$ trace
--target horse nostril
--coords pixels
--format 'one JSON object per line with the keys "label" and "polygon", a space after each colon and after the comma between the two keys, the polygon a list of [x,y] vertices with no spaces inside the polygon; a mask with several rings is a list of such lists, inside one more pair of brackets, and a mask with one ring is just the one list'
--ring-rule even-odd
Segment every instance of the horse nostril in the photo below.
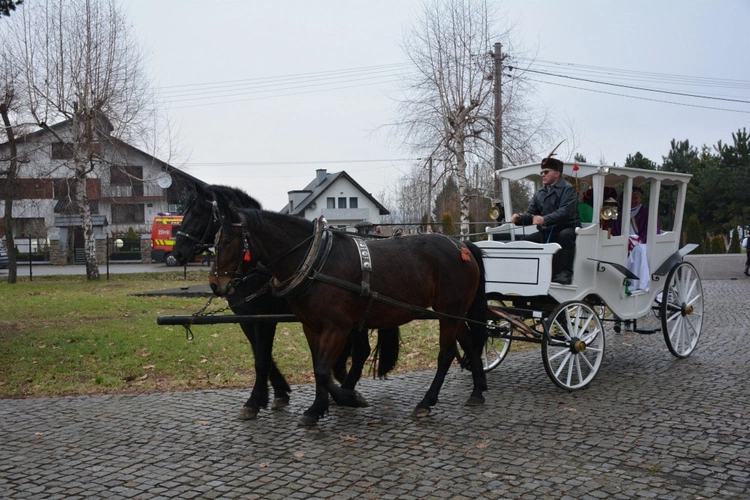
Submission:
{"label": "horse nostril", "polygon": [[210,283],[210,286],[214,294],[217,295],[218,287],[216,283]]}

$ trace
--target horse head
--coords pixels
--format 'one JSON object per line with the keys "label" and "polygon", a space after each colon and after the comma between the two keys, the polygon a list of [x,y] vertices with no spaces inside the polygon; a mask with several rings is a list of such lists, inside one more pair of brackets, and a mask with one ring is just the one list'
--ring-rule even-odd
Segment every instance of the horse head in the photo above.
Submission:
{"label": "horse head", "polygon": [[172,254],[180,265],[184,265],[194,256],[208,249],[219,226],[218,217],[215,210],[214,196],[210,185],[204,188],[196,183],[196,189],[189,195],[180,229],[177,234]]}
{"label": "horse head", "polygon": [[220,228],[216,234],[214,243],[215,257],[214,263],[209,276],[209,284],[215,294],[219,296],[225,296],[231,294],[239,282],[251,273],[258,259],[258,253],[248,230],[248,212],[238,208],[231,202],[227,205],[219,202],[217,206],[220,222]]}

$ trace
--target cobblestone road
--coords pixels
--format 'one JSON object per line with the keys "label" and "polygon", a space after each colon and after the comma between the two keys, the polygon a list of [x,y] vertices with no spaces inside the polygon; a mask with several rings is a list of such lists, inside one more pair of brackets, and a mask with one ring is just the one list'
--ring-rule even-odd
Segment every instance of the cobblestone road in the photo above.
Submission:
{"label": "cobblestone road", "polygon": [[570,393],[559,390],[546,376],[538,349],[512,352],[499,368],[490,373],[486,405],[475,408],[462,406],[470,390],[470,376],[454,366],[446,380],[440,402],[429,419],[415,420],[408,415],[426,390],[433,373],[415,373],[383,381],[366,379],[359,388],[372,406],[364,409],[336,408],[315,429],[297,427],[297,418],[313,399],[313,386],[295,386],[291,405],[283,411],[263,411],[256,421],[242,422],[235,419],[248,391],[230,390],[157,394],[0,400],[0,498],[322,498],[341,499],[440,498],[465,499],[528,498],[748,498],[750,494],[750,397],[748,340],[750,279],[703,281],[707,309],[702,339],[691,357],[682,361],[670,356],[661,335],[607,334],[607,354],[599,374],[586,390]]}

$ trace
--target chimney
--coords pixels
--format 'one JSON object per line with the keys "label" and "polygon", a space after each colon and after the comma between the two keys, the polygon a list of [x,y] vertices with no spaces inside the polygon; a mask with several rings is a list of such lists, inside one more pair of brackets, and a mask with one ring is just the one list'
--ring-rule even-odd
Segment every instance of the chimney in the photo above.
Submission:
{"label": "chimney", "polygon": [[317,169],[316,172],[316,178],[317,184],[318,186],[322,184],[325,180],[327,176],[326,169]]}

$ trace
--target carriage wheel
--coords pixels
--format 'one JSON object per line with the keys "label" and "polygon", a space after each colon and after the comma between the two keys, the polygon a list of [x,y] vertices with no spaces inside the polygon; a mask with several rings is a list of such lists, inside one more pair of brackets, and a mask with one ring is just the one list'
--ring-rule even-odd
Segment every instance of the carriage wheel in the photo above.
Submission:
{"label": "carriage wheel", "polygon": [[[499,311],[504,307],[501,301],[495,298],[490,298],[487,300],[488,310],[488,318],[487,339],[483,347],[481,356],[483,371],[488,372],[499,366],[506,356],[509,351],[511,344],[511,339],[506,337],[510,332],[510,325],[507,320],[492,311]],[[460,360],[462,350],[460,344],[456,342]]]}
{"label": "carriage wheel", "polygon": [[703,292],[701,282],[697,272],[692,264],[685,262],[681,262],[671,269],[661,297],[657,297],[657,302],[660,302],[660,314],[665,341],[671,353],[678,358],[684,358],[690,355],[696,347],[701,332],[703,319]]}
{"label": "carriage wheel", "polygon": [[545,370],[553,382],[563,389],[574,390],[583,388],[594,378],[600,367],[604,356],[605,344],[604,330],[599,315],[587,304],[580,302],[568,302],[560,305],[553,311],[545,324],[546,337],[542,344],[542,354]]}
{"label": "carriage wheel", "polygon": [[510,349],[512,339],[503,337],[510,334],[510,324],[504,319],[496,314],[493,314],[493,310],[498,310],[503,308],[503,304],[497,299],[490,298],[487,302],[488,308],[488,336],[483,349],[482,356],[483,370],[488,372],[499,366],[506,356]]}

